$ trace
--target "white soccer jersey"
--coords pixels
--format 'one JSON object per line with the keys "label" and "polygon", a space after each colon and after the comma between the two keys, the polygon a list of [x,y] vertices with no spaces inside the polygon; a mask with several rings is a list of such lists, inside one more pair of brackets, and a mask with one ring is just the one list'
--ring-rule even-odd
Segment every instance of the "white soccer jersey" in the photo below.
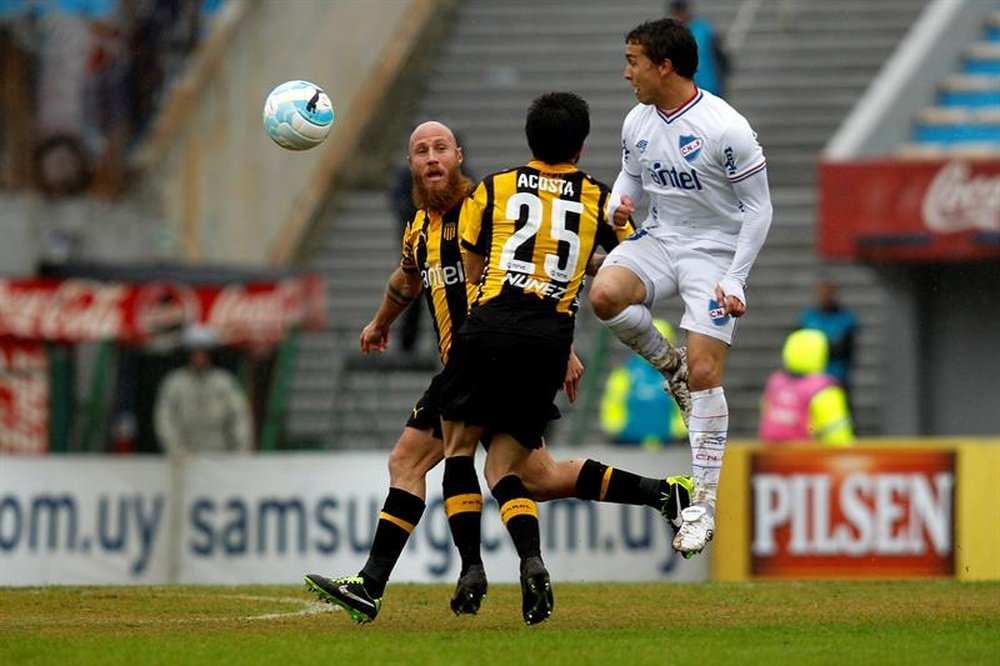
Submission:
{"label": "white soccer jersey", "polygon": [[708,92],[696,89],[694,97],[669,115],[653,105],[639,104],[630,111],[622,126],[622,171],[635,179],[641,178],[642,188],[650,198],[649,214],[642,227],[655,237],[713,239],[735,248],[747,213],[735,185],[765,170],[766,164],[763,152],[747,120],[722,99]]}

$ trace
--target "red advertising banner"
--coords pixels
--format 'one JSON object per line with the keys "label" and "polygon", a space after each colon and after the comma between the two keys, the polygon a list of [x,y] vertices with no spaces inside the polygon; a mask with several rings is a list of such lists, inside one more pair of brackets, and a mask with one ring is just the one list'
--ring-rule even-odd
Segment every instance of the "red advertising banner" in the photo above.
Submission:
{"label": "red advertising banner", "polygon": [[920,260],[942,261],[991,259],[1000,257],[1000,161],[906,161],[885,160],[868,162],[820,164],[819,248],[824,257],[831,259],[883,259],[903,261]]}
{"label": "red advertising banner", "polygon": [[776,578],[901,577],[949,576],[954,573],[954,452],[924,449],[790,450],[756,451],[751,461],[751,571],[755,576]]}
{"label": "red advertising banner", "polygon": [[79,342],[114,339],[125,342],[143,342],[160,333],[196,323],[210,326],[218,332],[221,342],[230,344],[279,342],[290,327],[320,328],[325,318],[324,284],[319,276],[304,276],[263,283],[193,286],[177,282],[120,283],[78,279],[0,279],[0,335],[32,340]]}
{"label": "red advertising banner", "polygon": [[43,344],[38,342],[0,338],[0,454],[43,454],[48,450],[49,391],[47,355]]}

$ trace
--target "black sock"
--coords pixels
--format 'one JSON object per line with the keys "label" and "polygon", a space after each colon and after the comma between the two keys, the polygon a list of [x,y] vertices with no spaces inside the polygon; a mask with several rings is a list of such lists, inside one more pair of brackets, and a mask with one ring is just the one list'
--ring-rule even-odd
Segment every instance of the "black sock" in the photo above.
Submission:
{"label": "black sock", "polygon": [[461,573],[465,573],[469,566],[482,563],[480,548],[481,538],[481,526],[482,496],[474,464],[474,458],[470,456],[455,456],[446,459],[443,480],[443,493],[446,513],[454,542],[459,552],[462,564]]}
{"label": "black sock", "polygon": [[661,495],[669,490],[665,480],[639,476],[630,472],[610,467],[590,458],[584,462],[578,477],[575,489],[575,496],[580,499],[625,504],[650,506],[659,509],[662,502]]}
{"label": "black sock", "polygon": [[393,569],[401,554],[410,535],[421,517],[425,507],[424,500],[402,489],[391,487],[382,508],[368,560],[360,573],[366,590],[373,598],[380,598]]}
{"label": "black sock", "polygon": [[510,534],[518,554],[522,561],[530,557],[540,557],[540,531],[536,505],[520,478],[516,475],[512,474],[502,478],[492,489],[492,493],[498,504],[501,518]]}

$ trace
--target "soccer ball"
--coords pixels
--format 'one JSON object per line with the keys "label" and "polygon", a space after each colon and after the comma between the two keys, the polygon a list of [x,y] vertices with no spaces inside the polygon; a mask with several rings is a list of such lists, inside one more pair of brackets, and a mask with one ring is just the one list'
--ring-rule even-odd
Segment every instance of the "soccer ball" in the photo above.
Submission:
{"label": "soccer ball", "polygon": [[314,147],[323,141],[330,131],[335,115],[328,96],[320,87],[307,81],[294,80],[283,83],[272,90],[266,98],[263,110],[263,122],[265,130],[270,138],[282,147],[291,150],[304,150]]}

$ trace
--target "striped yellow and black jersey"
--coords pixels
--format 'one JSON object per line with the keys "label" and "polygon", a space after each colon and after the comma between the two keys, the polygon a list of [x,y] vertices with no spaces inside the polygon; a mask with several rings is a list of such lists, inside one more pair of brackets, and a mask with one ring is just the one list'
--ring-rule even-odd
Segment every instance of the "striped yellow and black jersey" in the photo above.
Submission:
{"label": "striped yellow and black jersey", "polygon": [[446,362],[454,333],[465,319],[474,286],[467,284],[460,244],[459,226],[463,205],[470,200],[463,198],[463,203],[455,206],[442,216],[424,209],[418,210],[405,229],[402,241],[401,269],[407,273],[419,273],[423,283],[423,292],[432,316],[442,362]]}
{"label": "striped yellow and black jersey", "polygon": [[543,334],[571,334],[587,265],[597,245],[610,250],[634,230],[631,224],[617,229],[607,218],[606,212],[610,189],[570,164],[551,165],[534,160],[524,166],[490,175],[481,182],[463,209],[462,242],[466,249],[486,257],[484,273],[473,297],[472,310],[505,310],[522,314],[493,319],[496,326],[511,329],[524,325],[532,332]]}

